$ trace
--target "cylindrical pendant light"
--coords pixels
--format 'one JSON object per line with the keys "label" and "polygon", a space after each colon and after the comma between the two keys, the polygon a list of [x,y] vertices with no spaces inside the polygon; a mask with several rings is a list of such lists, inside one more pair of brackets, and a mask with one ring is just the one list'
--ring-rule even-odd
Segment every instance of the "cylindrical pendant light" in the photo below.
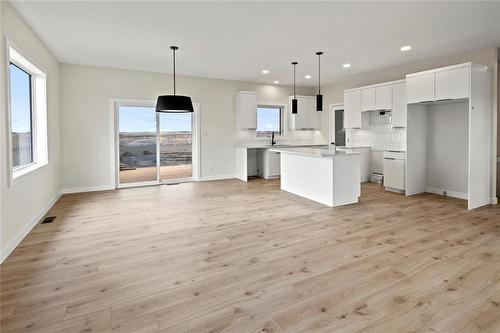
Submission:
{"label": "cylindrical pendant light", "polygon": [[320,66],[320,56],[324,53],[322,52],[317,52],[316,55],[318,55],[318,94],[316,97],[316,111],[323,111],[323,95],[322,97],[321,92],[320,83],[321,85],[320,76],[321,69]]}
{"label": "cylindrical pendant light", "polygon": [[171,113],[175,113],[194,112],[192,101],[190,97],[186,96],[176,95],[176,64],[175,53],[178,48],[177,46],[171,46],[170,48],[173,52],[173,76],[174,84],[173,95],[163,95],[158,97],[156,107],[156,112]]}
{"label": "cylindrical pendant light", "polygon": [[296,97],[296,64],[297,66],[298,62],[292,62],[293,68],[293,90],[292,109],[292,114],[297,114],[298,110],[298,103]]}

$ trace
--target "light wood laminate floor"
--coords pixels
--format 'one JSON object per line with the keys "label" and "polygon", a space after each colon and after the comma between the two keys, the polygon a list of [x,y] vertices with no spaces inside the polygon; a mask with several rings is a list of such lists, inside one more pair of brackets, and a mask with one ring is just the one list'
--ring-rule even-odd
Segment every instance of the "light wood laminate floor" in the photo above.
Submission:
{"label": "light wood laminate floor", "polygon": [[500,207],[494,206],[467,212],[465,201],[428,194],[409,197],[383,191],[374,184],[363,184],[361,203],[334,209],[279,190],[279,181],[254,180],[248,183],[233,180],[140,188],[63,196],[50,212],[58,218],[51,224],[38,225],[1,266],[1,332],[10,332],[369,332],[500,332]]}

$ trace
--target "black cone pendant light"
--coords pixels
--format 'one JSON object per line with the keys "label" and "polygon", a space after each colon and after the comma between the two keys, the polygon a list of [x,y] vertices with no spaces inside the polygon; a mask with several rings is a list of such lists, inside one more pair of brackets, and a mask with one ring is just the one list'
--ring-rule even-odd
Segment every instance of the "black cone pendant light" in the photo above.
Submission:
{"label": "black cone pendant light", "polygon": [[322,97],[321,92],[320,83],[321,85],[320,78],[320,70],[321,72],[320,63],[320,56],[324,53],[322,52],[317,52],[316,55],[318,55],[318,94],[316,97],[316,111],[323,111],[323,95]]}
{"label": "black cone pendant light", "polygon": [[296,65],[299,63],[297,62],[292,62],[293,68],[293,96],[294,94],[292,101],[292,114],[297,114],[298,110],[298,103],[296,97]]}
{"label": "black cone pendant light", "polygon": [[175,53],[178,48],[177,46],[171,46],[170,48],[173,52],[173,74],[174,84],[173,95],[163,95],[158,97],[156,107],[156,112],[171,113],[175,113],[194,112],[192,101],[190,97],[184,96],[176,95],[176,82],[175,59]]}

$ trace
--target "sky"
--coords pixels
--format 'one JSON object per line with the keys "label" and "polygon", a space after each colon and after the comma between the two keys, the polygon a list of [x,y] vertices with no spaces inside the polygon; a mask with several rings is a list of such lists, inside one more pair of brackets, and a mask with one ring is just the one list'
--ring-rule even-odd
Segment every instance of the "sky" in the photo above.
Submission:
{"label": "sky", "polygon": [[25,133],[31,130],[30,94],[30,77],[31,76],[14,65],[10,64],[10,92],[11,114],[11,120],[12,132],[21,133]]}
{"label": "sky", "polygon": [[[119,126],[120,132],[156,132],[156,113],[154,107],[122,107],[119,108]],[[191,113],[174,113],[170,114],[166,113],[160,113],[160,131],[164,132],[187,131],[191,131]]]}
{"label": "sky", "polygon": [[276,108],[271,108],[259,107],[257,110],[257,131],[261,132],[264,131],[271,131],[280,132],[280,110]]}

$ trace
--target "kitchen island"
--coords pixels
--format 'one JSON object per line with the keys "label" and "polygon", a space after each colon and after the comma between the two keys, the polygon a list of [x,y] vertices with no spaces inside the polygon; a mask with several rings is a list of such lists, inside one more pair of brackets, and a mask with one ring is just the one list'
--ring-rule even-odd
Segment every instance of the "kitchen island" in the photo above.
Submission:
{"label": "kitchen island", "polygon": [[336,151],[335,148],[276,148],[271,150],[280,153],[281,159],[281,189],[317,202],[333,207],[357,203],[360,195],[360,153],[345,151]]}

